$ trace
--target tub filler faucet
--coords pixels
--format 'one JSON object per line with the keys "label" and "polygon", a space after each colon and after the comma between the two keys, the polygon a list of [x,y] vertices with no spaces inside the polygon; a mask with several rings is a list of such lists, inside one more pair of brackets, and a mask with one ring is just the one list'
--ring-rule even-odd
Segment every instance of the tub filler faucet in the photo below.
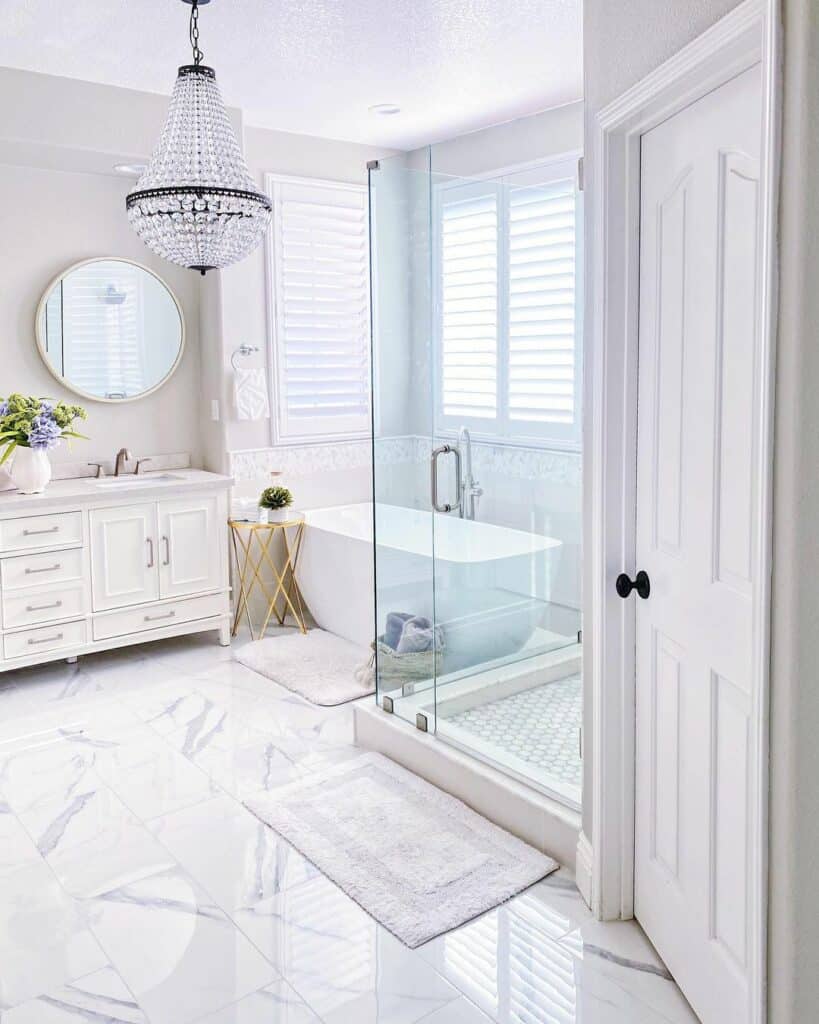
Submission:
{"label": "tub filler faucet", "polygon": [[461,454],[461,478],[459,482],[460,492],[460,514],[462,518],[475,520],[478,500],[484,493],[478,482],[473,476],[471,435],[468,429],[464,425],[459,432],[457,446]]}

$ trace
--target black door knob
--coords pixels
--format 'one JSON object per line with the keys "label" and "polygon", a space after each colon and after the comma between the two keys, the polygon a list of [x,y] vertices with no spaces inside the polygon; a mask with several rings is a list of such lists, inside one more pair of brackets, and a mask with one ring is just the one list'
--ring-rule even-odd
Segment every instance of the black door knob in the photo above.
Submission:
{"label": "black door knob", "polygon": [[624,573],[620,574],[616,580],[616,591],[621,598],[627,598],[634,589],[640,598],[647,599],[650,593],[650,582],[648,574],[642,570],[637,573],[633,581]]}

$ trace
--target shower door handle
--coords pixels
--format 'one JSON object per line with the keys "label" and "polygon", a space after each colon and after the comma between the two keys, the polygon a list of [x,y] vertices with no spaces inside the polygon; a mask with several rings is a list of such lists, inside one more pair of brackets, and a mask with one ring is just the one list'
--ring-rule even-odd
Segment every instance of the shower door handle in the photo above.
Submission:
{"label": "shower door handle", "polygon": [[[431,502],[434,510],[438,512],[447,513],[460,508],[462,499],[461,474],[461,456],[458,448],[449,444],[445,444],[432,450],[431,457]],[[446,503],[440,504],[438,498],[438,480],[437,467],[438,457],[444,454],[451,454],[455,456],[456,464],[456,484],[457,500],[454,504]]]}

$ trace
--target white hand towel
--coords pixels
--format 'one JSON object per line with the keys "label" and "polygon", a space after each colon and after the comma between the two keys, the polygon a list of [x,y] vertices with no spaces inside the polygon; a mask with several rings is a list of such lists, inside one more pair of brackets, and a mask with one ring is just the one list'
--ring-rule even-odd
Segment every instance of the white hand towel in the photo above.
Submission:
{"label": "white hand towel", "polygon": [[237,418],[241,420],[260,420],[270,417],[267,384],[264,368],[236,368],[234,372],[234,400]]}

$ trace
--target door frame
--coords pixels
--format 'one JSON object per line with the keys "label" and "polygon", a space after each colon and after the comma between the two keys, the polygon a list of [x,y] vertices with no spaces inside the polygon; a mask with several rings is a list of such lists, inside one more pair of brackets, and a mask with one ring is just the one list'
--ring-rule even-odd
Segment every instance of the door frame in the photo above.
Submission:
{"label": "door frame", "polygon": [[645,133],[758,62],[762,64],[763,82],[760,200],[761,360],[757,397],[761,411],[757,441],[759,494],[753,549],[754,706],[751,741],[757,773],[751,788],[751,846],[756,858],[751,867],[750,943],[752,1024],[764,1022],[767,914],[768,740],[773,429],[777,273],[776,242],[781,92],[779,0],[747,0],[596,115],[593,130],[593,179],[590,190],[591,258],[591,320],[584,369],[586,488],[585,536],[587,556],[584,643],[586,761],[584,823],[577,850],[577,883],[596,915],[603,919],[631,918],[634,906],[635,786],[635,602],[618,598],[613,585],[618,572],[635,570],[639,286],[640,138]]}

